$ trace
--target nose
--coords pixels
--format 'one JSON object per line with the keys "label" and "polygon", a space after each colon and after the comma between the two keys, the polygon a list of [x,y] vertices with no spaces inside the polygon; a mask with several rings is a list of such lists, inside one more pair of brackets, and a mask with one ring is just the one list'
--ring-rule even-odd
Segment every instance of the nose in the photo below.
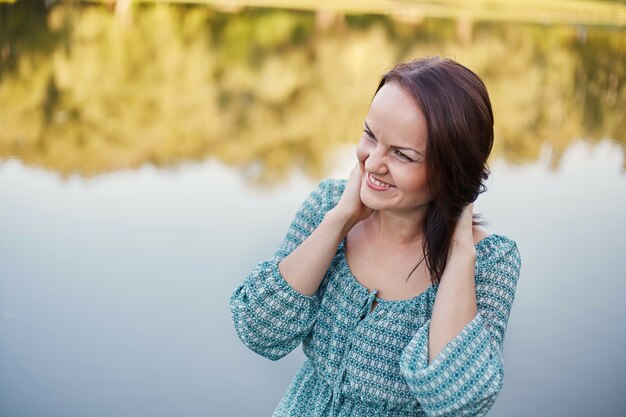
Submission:
{"label": "nose", "polygon": [[364,166],[365,170],[371,173],[381,175],[387,173],[387,165],[386,167],[384,149],[379,145],[372,149],[367,157],[364,162]]}

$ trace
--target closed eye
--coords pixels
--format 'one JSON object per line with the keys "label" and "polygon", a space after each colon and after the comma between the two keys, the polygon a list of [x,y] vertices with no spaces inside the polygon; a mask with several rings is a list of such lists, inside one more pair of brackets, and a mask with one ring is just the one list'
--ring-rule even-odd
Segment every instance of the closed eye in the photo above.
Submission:
{"label": "closed eye", "polygon": [[394,149],[394,154],[399,158],[404,161],[409,162],[414,162],[414,160],[410,158],[406,155],[400,151],[396,149],[395,151]]}
{"label": "closed eye", "polygon": [[364,129],[363,131],[366,135],[367,138],[372,141],[377,142],[376,138],[375,137],[372,132],[368,129]]}

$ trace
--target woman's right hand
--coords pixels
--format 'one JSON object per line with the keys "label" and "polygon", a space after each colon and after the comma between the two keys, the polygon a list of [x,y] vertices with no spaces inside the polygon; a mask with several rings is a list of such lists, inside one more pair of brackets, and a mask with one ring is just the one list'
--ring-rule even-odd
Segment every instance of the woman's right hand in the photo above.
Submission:
{"label": "woman's right hand", "polygon": [[360,195],[363,173],[362,163],[357,163],[351,172],[344,191],[340,200],[335,208],[331,210],[332,214],[339,216],[345,223],[348,230],[358,223],[371,215],[375,211],[364,205],[361,199]]}

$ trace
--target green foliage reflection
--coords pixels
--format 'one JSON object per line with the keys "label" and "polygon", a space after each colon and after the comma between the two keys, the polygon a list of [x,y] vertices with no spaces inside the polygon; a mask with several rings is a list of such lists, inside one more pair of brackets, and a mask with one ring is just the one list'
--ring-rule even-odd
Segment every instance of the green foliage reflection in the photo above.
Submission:
{"label": "green foliage reflection", "polygon": [[382,16],[358,16],[345,18],[341,15],[254,9],[235,14],[218,13],[208,7],[155,5],[136,7],[130,15],[120,17],[105,7],[60,5],[47,11],[19,3],[0,7],[9,23],[0,30],[0,158],[12,157],[67,175],[74,173],[87,176],[151,163],[160,166],[213,157],[231,165],[242,167],[263,181],[277,181],[297,166],[313,176],[322,176],[328,157],[338,145],[356,141],[373,92],[381,74],[397,62],[429,54],[452,55],[482,76],[491,92],[496,118],[496,145],[493,153],[516,163],[535,160],[544,143],[555,149],[554,165],[569,143],[580,138],[595,139],[609,137],[622,144],[626,142],[619,115],[626,114],[624,83],[626,56],[626,39],[622,31],[510,25],[427,19],[419,23],[401,22]]}

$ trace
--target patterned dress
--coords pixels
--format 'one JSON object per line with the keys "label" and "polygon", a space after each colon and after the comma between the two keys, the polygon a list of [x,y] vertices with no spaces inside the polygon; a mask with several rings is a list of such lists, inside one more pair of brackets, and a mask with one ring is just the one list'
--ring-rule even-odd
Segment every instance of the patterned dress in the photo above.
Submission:
{"label": "patterned dress", "polygon": [[[521,266],[520,256],[515,241],[500,235],[489,235],[476,245],[477,254],[475,276],[478,313],[429,365],[428,360],[428,336],[431,316],[438,286],[434,285],[410,300],[385,300],[376,297],[377,291],[364,288],[351,273],[344,250],[345,240],[339,246],[328,270],[315,295],[307,296],[293,289],[279,273],[278,263],[303,242],[321,222],[326,212],[337,204],[345,188],[346,180],[325,180],[310,194],[297,213],[283,242],[271,259],[259,263],[245,280],[234,291],[230,300],[232,317],[238,336],[252,351],[272,360],[278,360],[301,344],[307,359],[292,381],[274,413],[275,417],[333,416],[412,416],[484,416],[492,406],[503,384],[504,372],[502,352],[504,338]],[[370,312],[374,300],[378,306]]]}

